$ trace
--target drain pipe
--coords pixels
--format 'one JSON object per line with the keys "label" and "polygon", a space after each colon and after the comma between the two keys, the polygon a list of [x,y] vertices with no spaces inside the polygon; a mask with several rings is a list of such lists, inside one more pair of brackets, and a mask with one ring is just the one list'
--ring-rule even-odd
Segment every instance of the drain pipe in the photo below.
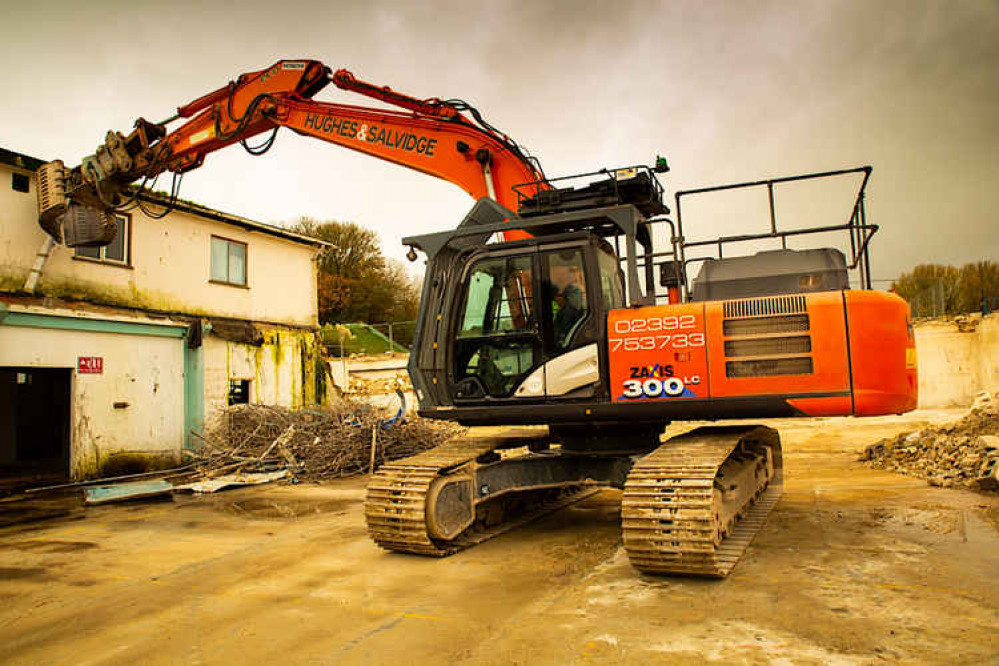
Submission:
{"label": "drain pipe", "polygon": [[24,291],[30,293],[34,293],[41,276],[44,266],[56,242],[52,236],[46,235],[46,239],[37,254],[35,260],[24,285]]}

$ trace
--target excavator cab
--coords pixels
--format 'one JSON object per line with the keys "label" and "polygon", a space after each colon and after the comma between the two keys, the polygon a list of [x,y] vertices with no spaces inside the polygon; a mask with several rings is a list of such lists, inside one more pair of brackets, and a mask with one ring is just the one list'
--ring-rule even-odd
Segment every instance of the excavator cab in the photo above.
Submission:
{"label": "excavator cab", "polygon": [[[610,311],[653,302],[643,285],[653,285],[651,218],[667,210],[661,200],[662,188],[648,169],[632,168],[613,172],[596,172],[601,179],[582,188],[529,185],[517,214],[488,199],[481,199],[455,230],[404,239],[404,243],[421,250],[429,256],[421,309],[410,367],[422,408],[441,416],[446,412],[467,423],[488,422],[500,410],[515,414],[519,423],[549,423],[552,405],[609,400],[607,326]],[[488,238],[515,225],[532,234],[527,239],[492,244]],[[623,240],[627,253],[619,253],[612,244]],[[571,420],[579,419],[571,407],[564,415]],[[639,250],[645,275],[639,277]]]}
{"label": "excavator cab", "polygon": [[624,278],[610,244],[585,233],[555,241],[532,239],[491,251],[487,248],[469,257],[460,284],[461,294],[451,342],[452,397],[457,405],[486,404],[495,401],[535,403],[546,399],[593,398],[601,391],[599,350],[608,311],[624,306]]}

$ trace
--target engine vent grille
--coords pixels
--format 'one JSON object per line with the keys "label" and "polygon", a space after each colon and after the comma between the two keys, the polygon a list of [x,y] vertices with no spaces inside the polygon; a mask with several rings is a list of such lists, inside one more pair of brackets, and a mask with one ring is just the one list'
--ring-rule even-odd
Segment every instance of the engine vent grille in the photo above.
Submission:
{"label": "engine vent grille", "polygon": [[726,361],[726,376],[731,378],[746,377],[757,377],[783,375],[796,375],[811,374],[813,370],[813,363],[811,357],[797,357],[795,358],[731,361]]}
{"label": "engine vent grille", "polygon": [[804,332],[809,330],[809,316],[805,314],[797,314],[793,315],[785,315],[749,318],[745,319],[731,319],[723,321],[723,331],[725,336],[762,335],[767,334]]}
{"label": "engine vent grille", "polygon": [[724,348],[726,357],[737,357],[809,353],[812,349],[810,336],[799,336],[752,339],[725,340]]}
{"label": "engine vent grille", "polygon": [[801,295],[789,295],[742,300],[726,301],[723,305],[723,313],[725,318],[740,317],[754,317],[806,313],[806,304],[805,297]]}

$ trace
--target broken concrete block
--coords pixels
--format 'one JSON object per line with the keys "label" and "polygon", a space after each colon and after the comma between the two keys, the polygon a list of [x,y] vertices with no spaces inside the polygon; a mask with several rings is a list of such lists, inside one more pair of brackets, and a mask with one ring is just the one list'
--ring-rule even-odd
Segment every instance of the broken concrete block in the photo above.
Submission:
{"label": "broken concrete block", "polygon": [[971,406],[970,410],[976,410],[991,407],[994,403],[994,397],[987,392],[980,392],[975,398]]}
{"label": "broken concrete block", "polygon": [[867,446],[865,450],[865,460],[876,460],[884,456],[886,451],[884,440],[883,440],[874,444]]}

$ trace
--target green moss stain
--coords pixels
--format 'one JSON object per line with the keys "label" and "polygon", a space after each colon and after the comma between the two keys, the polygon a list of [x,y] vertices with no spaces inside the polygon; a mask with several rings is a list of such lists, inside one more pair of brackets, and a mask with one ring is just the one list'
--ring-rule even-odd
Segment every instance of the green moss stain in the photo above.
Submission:
{"label": "green moss stain", "polygon": [[27,277],[27,273],[22,275],[14,273],[8,273],[6,274],[0,275],[0,292],[11,293],[18,293],[22,292],[25,281]]}
{"label": "green moss stain", "polygon": [[314,336],[310,339],[312,380],[310,383],[314,386],[314,402],[318,405],[325,405],[327,400],[326,367],[323,349],[316,337]]}
{"label": "green moss stain", "polygon": [[303,405],[322,405],[322,399],[318,381],[320,367],[316,364],[316,353],[315,336],[307,337],[299,338],[299,369],[301,380],[301,392]]}
{"label": "green moss stain", "polygon": [[199,315],[206,315],[206,312],[191,308],[189,304],[154,290],[140,290],[131,285],[126,287],[112,286],[75,279],[71,281],[47,279],[43,276],[36,293],[44,296],[73,301],[83,301],[99,305],[124,307],[189,313]]}
{"label": "green moss stain", "polygon": [[271,340],[273,359],[276,367],[280,366],[284,357],[284,351],[282,347],[281,333],[275,331]]}
{"label": "green moss stain", "polygon": [[323,404],[325,397],[325,374],[318,351],[315,333],[300,333],[296,335],[298,360],[297,367],[297,379],[301,405],[306,406],[314,406]]}
{"label": "green moss stain", "polygon": [[257,401],[284,404],[296,409],[321,404],[325,397],[325,382],[322,375],[323,369],[318,359],[314,331],[263,329],[263,344],[258,348],[253,348],[251,352],[254,364],[255,381],[258,388]]}
{"label": "green moss stain", "polygon": [[[33,295],[55,298],[68,301],[78,301],[105,306],[143,309],[205,317],[218,316],[229,316],[233,314],[220,311],[211,311],[191,306],[190,302],[160,290],[137,288],[133,282],[126,286],[113,286],[97,282],[83,280],[76,278],[69,280],[47,277],[44,273]],[[0,293],[24,294],[23,288],[27,275],[26,271],[6,271],[0,275]]]}
{"label": "green moss stain", "polygon": [[104,457],[99,466],[101,477],[113,477],[169,469],[177,465],[178,459],[177,454],[169,451],[157,452],[142,452],[121,451],[111,453]]}

